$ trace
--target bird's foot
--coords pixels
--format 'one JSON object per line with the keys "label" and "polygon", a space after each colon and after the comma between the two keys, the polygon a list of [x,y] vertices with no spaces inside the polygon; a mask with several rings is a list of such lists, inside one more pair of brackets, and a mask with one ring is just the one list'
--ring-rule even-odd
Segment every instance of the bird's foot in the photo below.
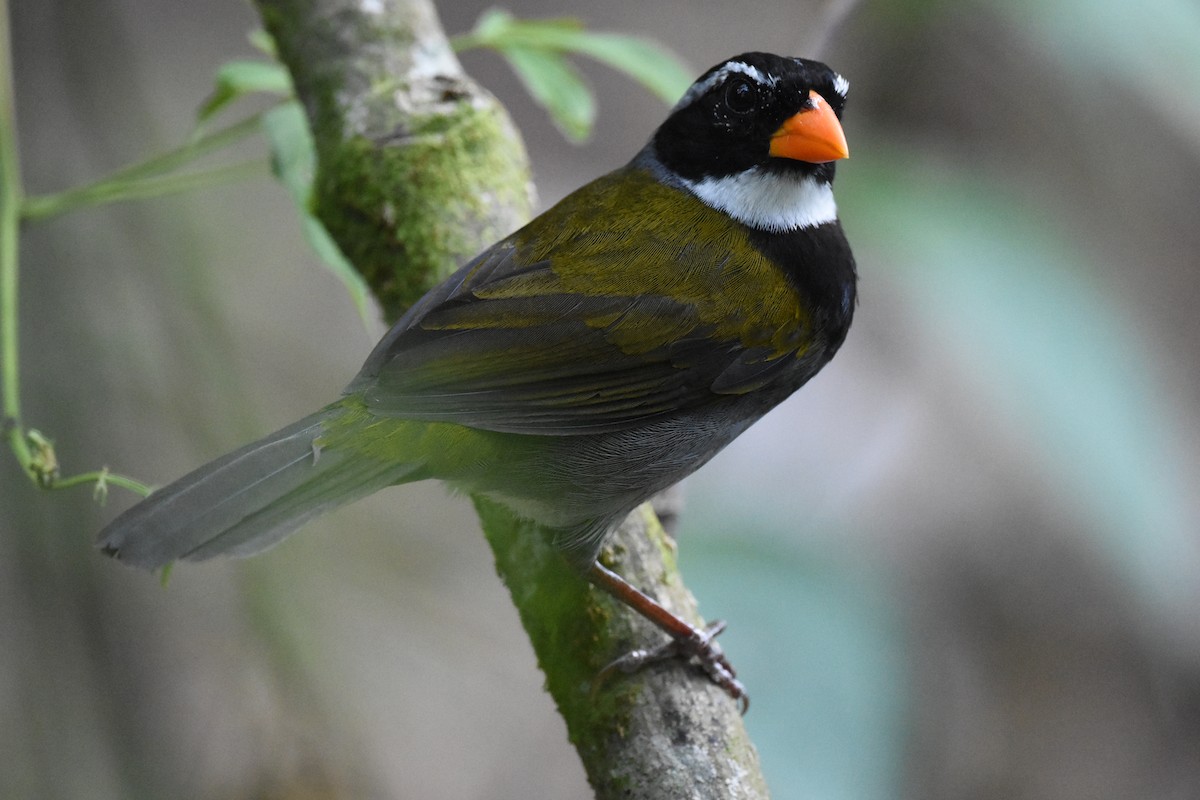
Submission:
{"label": "bird's foot", "polygon": [[715,638],[725,629],[724,621],[716,621],[701,629],[680,618],[597,561],[593,563],[587,574],[590,581],[652,622],[671,637],[670,641],[656,648],[635,650],[617,659],[602,670],[593,686],[593,691],[615,672],[634,673],[649,664],[671,658],[695,659],[712,681],[738,702],[743,715],[749,708],[749,700],[744,688]]}
{"label": "bird's foot", "polygon": [[611,662],[597,675],[595,685],[599,686],[615,673],[633,674],[651,664],[674,658],[693,660],[700,665],[711,681],[721,688],[737,702],[743,715],[748,711],[749,698],[742,683],[736,678],[736,672],[726,657],[716,638],[726,627],[724,620],[717,620],[707,625],[703,630],[691,628],[689,635],[672,639],[656,647],[632,650]]}

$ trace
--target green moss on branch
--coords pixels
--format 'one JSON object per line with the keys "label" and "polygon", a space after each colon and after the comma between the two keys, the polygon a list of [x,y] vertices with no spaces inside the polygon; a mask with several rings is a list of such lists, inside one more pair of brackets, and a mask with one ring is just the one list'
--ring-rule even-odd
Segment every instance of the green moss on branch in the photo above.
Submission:
{"label": "green moss on branch", "polygon": [[312,127],[318,160],[314,209],[335,240],[372,289],[388,320],[395,320],[404,309],[475,253],[522,224],[530,215],[531,195],[527,157],[508,115],[497,100],[464,75],[432,13],[424,4],[374,3],[381,13],[364,10],[367,4],[337,0],[259,0],[264,22],[290,72]]}

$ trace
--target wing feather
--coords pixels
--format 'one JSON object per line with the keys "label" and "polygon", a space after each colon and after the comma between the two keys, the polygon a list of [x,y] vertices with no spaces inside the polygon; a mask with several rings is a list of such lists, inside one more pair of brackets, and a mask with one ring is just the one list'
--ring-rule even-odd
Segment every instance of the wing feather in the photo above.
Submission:
{"label": "wing feather", "polygon": [[[532,434],[565,435],[619,430],[711,401],[720,395],[741,394],[765,384],[797,361],[794,349],[771,345],[774,320],[741,323],[720,315],[719,293],[726,285],[739,292],[753,292],[753,267],[730,257],[730,241],[709,242],[693,233],[680,248],[677,231],[642,232],[638,247],[632,247],[626,231],[600,212],[587,222],[556,220],[551,213],[539,219],[543,230],[521,231],[487,250],[415,305],[378,345],[347,392],[360,392],[375,413],[432,421],[454,422],[484,429]],[[796,301],[787,298],[762,305],[772,311]]]}

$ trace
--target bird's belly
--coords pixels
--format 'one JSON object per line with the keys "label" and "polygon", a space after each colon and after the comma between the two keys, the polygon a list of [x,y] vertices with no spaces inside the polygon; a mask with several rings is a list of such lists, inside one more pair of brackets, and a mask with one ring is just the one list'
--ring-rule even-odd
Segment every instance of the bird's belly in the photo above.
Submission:
{"label": "bird's belly", "polygon": [[760,416],[733,413],[733,402],[620,431],[578,436],[532,437],[540,439],[536,454],[526,455],[520,447],[500,470],[490,471],[486,479],[464,489],[494,498],[520,515],[549,527],[564,530],[614,526],[638,504],[697,470]]}

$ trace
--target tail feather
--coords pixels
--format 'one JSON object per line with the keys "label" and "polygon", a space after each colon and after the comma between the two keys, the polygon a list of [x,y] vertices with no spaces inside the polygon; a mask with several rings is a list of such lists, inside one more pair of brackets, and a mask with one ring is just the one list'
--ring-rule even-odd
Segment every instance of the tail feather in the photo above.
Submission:
{"label": "tail feather", "polygon": [[176,560],[204,560],[218,555],[247,556],[274,545],[314,517],[401,480],[413,466],[363,457],[343,450],[321,450],[318,441],[328,426],[346,411],[341,404],[335,404],[206,465],[158,491],[114,520],[99,536],[98,545],[109,554],[128,564],[154,569]]}

